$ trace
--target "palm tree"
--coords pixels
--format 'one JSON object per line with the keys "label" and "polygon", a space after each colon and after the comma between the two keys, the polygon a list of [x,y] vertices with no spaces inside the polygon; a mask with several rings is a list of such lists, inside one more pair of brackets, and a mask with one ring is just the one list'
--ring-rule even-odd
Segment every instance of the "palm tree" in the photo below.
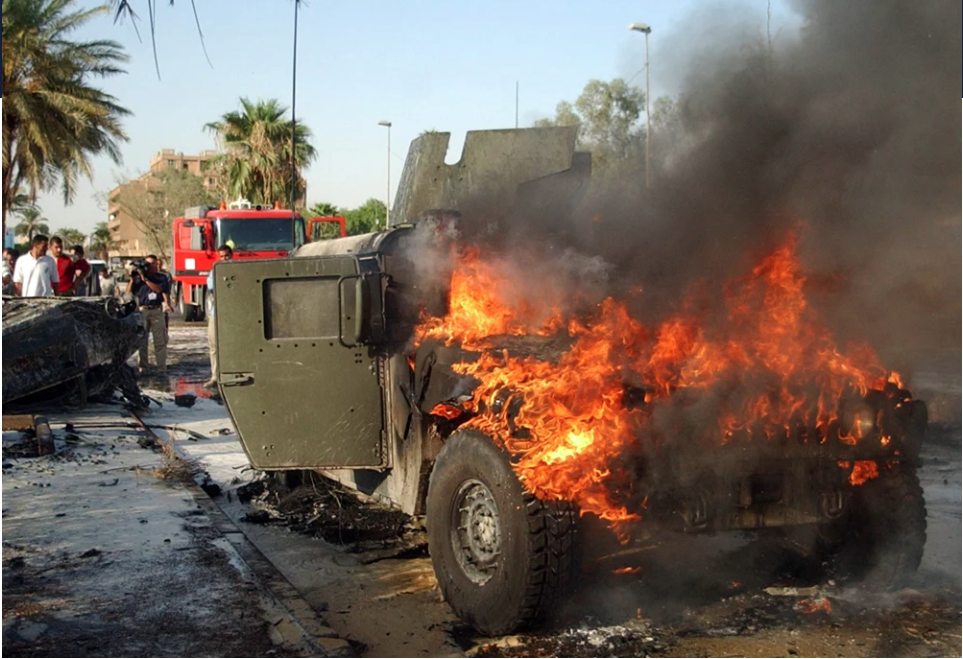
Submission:
{"label": "palm tree", "polygon": [[41,234],[49,236],[49,227],[47,218],[43,217],[39,206],[33,205],[25,208],[19,212],[20,222],[14,229],[16,236],[26,236],[28,244],[33,239],[34,235]]}
{"label": "palm tree", "polygon": [[60,236],[63,241],[65,250],[69,250],[76,245],[81,245],[85,242],[86,236],[82,231],[74,228],[64,228],[56,231],[56,235]]}
{"label": "palm tree", "polygon": [[11,198],[8,203],[8,212],[15,215],[20,215],[28,208],[33,205],[29,195],[18,188],[11,196]]}
{"label": "palm tree", "polygon": [[331,217],[339,215],[339,208],[333,204],[326,202],[319,202],[308,208],[306,212],[307,216],[312,217]]}
{"label": "palm tree", "polygon": [[107,6],[73,10],[74,0],[2,0],[2,21],[3,101],[2,108],[2,206],[3,228],[15,191],[24,191],[35,201],[38,191],[61,187],[65,203],[71,203],[79,176],[92,177],[90,157],[105,154],[120,163],[118,142],[127,140],[119,121],[130,112],[117,104],[116,98],[89,85],[90,78],[108,76],[124,71],[118,66],[127,59],[118,43],[109,40],[71,41],[68,36],[94,17],[109,11]]}
{"label": "palm tree", "polygon": [[[223,151],[214,165],[220,168],[226,180],[226,191],[230,197],[244,197],[255,203],[264,204],[291,199],[292,180],[297,179],[295,197],[302,197],[304,193],[304,180],[299,176],[294,176],[291,166],[292,123],[284,118],[287,109],[275,99],[254,103],[241,97],[242,112],[228,112],[217,121],[206,124],[205,128],[214,133]],[[308,141],[312,135],[310,128],[298,121],[295,128],[295,152],[294,165],[298,172],[316,158],[315,148]]]}
{"label": "palm tree", "polygon": [[98,257],[106,260],[110,250],[115,246],[107,222],[99,222],[90,236],[90,242],[89,246],[90,250]]}

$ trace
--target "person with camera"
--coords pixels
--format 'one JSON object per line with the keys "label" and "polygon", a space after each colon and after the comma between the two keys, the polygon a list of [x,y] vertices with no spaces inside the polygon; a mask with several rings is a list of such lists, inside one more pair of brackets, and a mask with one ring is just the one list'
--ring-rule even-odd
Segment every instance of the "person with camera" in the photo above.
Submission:
{"label": "person with camera", "polygon": [[169,298],[169,279],[157,270],[156,256],[153,260],[139,260],[132,263],[131,277],[126,290],[135,297],[144,320],[146,330],[143,342],[139,352],[139,373],[147,373],[149,369],[148,346],[149,337],[153,338],[156,367],[156,374],[162,376],[166,375],[167,347],[168,339],[164,308],[164,301]]}

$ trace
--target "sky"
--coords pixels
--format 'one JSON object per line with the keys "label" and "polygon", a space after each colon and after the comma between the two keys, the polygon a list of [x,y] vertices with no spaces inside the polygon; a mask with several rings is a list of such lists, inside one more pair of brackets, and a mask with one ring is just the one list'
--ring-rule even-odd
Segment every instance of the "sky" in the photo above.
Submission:
{"label": "sky", "polygon": [[[724,4],[693,0],[578,1],[574,0],[478,1],[423,0],[330,2],[303,0],[298,18],[297,117],[311,129],[318,158],[304,174],[308,182],[308,203],[327,202],[351,208],[371,197],[386,197],[388,131],[377,122],[391,120],[391,199],[411,141],[425,129],[452,132],[447,161],[457,162],[466,131],[515,127],[516,80],[519,88],[519,126],[529,126],[539,118],[552,116],[559,100],[575,100],[588,80],[622,77],[644,89],[645,36],[627,29],[629,22],[649,23],[652,98],[680,90],[683,53],[709,42],[715,25],[737,21],[746,30],[765,36],[770,9],[769,31],[776,40],[798,30],[799,18],[783,0],[755,0]],[[123,164],[117,165],[107,158],[94,158],[94,182],[82,181],[72,204],[66,207],[57,192],[42,194],[38,201],[53,230],[69,227],[88,232],[107,215],[100,198],[117,184],[146,171],[153,154],[166,147],[190,155],[216,146],[204,125],[240,107],[239,98],[276,99],[291,107],[294,0],[195,0],[210,64],[206,62],[189,0],[157,3],[157,77],[147,22],[147,0],[132,0],[139,13],[140,42],[130,21],[116,25],[108,14],[93,20],[75,36],[79,39],[109,38],[123,45],[130,57],[126,73],[96,83],[134,113],[123,122],[130,141],[121,145]],[[79,6],[95,6],[98,2],[78,0]]]}

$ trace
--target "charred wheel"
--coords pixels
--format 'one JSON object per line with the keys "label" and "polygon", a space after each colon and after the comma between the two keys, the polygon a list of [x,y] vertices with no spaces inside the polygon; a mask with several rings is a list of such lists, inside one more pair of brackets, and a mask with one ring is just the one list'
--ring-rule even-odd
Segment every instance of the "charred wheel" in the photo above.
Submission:
{"label": "charred wheel", "polygon": [[427,501],[427,522],[430,553],[435,573],[445,598],[456,614],[482,632],[493,635],[508,633],[535,621],[549,612],[558,598],[566,592],[576,565],[578,514],[572,503],[539,500],[525,490],[513,472],[507,455],[480,431],[457,431],[445,443],[432,470]]}
{"label": "charred wheel", "polygon": [[923,492],[914,468],[908,464],[900,463],[888,467],[881,465],[879,476],[854,489],[848,511],[839,520],[822,528],[822,547],[824,556],[841,576],[861,580],[871,586],[886,588],[902,586],[914,575],[920,563],[926,539],[926,514]]}

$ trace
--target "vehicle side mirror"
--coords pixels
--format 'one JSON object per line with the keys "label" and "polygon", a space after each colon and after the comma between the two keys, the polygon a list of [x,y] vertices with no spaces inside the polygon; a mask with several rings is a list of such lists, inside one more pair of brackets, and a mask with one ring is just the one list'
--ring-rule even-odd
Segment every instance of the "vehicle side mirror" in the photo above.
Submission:
{"label": "vehicle side mirror", "polygon": [[195,223],[191,220],[186,220],[181,226],[185,227],[186,228],[191,228],[195,227]]}

